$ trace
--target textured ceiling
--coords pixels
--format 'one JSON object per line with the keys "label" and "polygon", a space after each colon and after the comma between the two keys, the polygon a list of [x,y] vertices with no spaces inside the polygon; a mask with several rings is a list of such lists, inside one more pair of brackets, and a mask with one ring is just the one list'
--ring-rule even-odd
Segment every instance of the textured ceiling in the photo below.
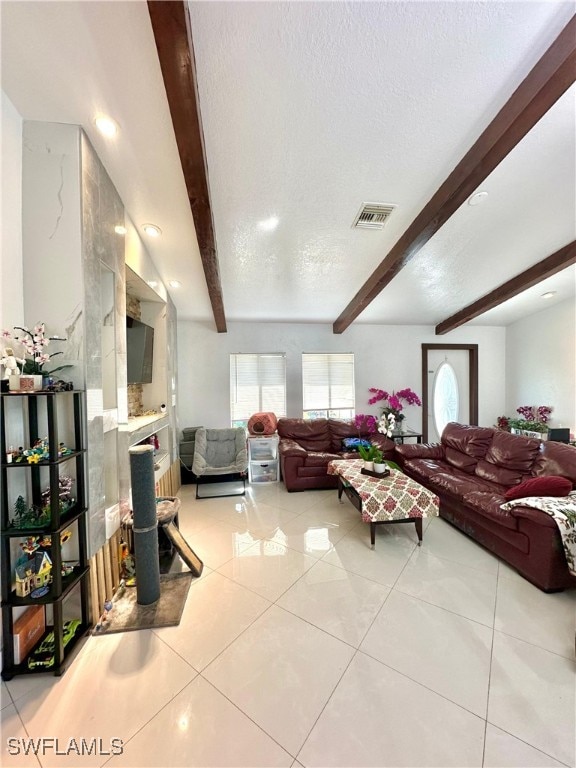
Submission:
{"label": "textured ceiling", "polygon": [[[227,320],[333,322],[574,13],[572,2],[467,2],[289,2],[190,2],[190,8],[215,231]],[[180,316],[209,320],[211,312],[145,2],[3,2],[2,9],[2,86],[24,118],[80,123],[92,139],[137,226],[149,220],[163,228],[163,238],[148,245],[162,278],[182,280],[183,288],[171,292]],[[575,238],[574,89],[567,93],[480,187],[491,193],[482,207],[464,206],[358,318],[358,323],[437,323]],[[543,308],[538,287],[473,322],[503,324]],[[363,201],[389,202],[398,205],[383,231],[353,230],[351,224]],[[114,144],[105,143],[91,127],[96,110],[113,114],[122,131]],[[574,269],[554,277],[558,301],[574,295]],[[278,216],[276,230],[262,230],[258,222]]]}

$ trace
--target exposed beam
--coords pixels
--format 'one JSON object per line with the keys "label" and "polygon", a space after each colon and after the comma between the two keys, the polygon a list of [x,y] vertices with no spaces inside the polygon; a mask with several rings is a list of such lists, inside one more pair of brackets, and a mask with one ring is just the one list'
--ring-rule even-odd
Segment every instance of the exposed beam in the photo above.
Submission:
{"label": "exposed beam", "polygon": [[194,54],[187,3],[182,0],[148,0],[148,7],[150,16],[186,186],[195,226],[203,267],[217,331],[223,333],[227,330],[209,194],[207,167],[204,149],[203,132],[198,97]]}
{"label": "exposed beam", "polygon": [[573,83],[576,78],[576,15],[570,21],[467,153],[404,233],[333,324],[333,333],[342,333],[445,223]]}
{"label": "exposed beam", "polygon": [[576,241],[573,241],[538,263],[498,287],[488,294],[459,311],[437,325],[435,331],[437,335],[443,335],[526,290],[571,265],[576,263]]}

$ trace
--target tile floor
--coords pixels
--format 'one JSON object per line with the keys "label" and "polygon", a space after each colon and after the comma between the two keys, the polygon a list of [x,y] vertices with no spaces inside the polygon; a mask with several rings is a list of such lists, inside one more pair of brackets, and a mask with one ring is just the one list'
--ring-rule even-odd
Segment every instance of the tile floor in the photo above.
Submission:
{"label": "tile floor", "polygon": [[[20,677],[1,685],[2,766],[184,766],[382,766],[473,766],[500,767],[575,766],[575,666],[576,592],[545,595],[442,520],[433,519],[425,530],[423,547],[418,549],[413,526],[379,527],[375,551],[370,550],[368,529],[348,502],[339,505],[335,490],[287,494],[282,485],[252,487],[244,497],[195,501],[193,486],[181,487],[180,528],[206,565],[202,577],[192,583],[179,627],[90,638],[62,679],[48,676]],[[11,756],[6,739],[58,738],[58,751],[67,751],[72,739],[101,739],[92,755],[58,755],[48,748],[43,756],[23,755],[23,741],[11,741]],[[123,754],[111,755],[114,737],[123,741]]]}

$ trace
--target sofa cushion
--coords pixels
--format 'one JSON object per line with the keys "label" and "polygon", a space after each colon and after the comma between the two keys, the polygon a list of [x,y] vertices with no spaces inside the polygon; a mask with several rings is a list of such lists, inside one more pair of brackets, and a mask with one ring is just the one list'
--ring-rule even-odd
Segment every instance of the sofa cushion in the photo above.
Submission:
{"label": "sofa cushion", "polygon": [[278,421],[278,431],[280,438],[289,438],[299,443],[304,449],[312,451],[330,451],[331,447],[331,442],[327,419],[315,419],[311,420],[299,419],[280,418]]}
{"label": "sofa cushion", "polygon": [[500,430],[496,430],[488,450],[484,458],[487,462],[506,469],[518,471],[519,475],[525,475],[529,473],[540,451],[540,440],[512,434]]}
{"label": "sofa cushion", "polygon": [[451,448],[460,453],[466,454],[468,456],[478,458],[484,457],[492,441],[494,430],[490,428],[486,428],[468,425],[463,425],[453,422],[449,422],[446,426],[442,434],[441,441],[444,448]]}
{"label": "sofa cushion", "polygon": [[550,475],[554,475],[568,477],[576,487],[576,447],[552,441],[546,441],[542,443],[540,453],[532,469],[533,476]]}
{"label": "sofa cushion", "polygon": [[342,450],[342,441],[346,438],[359,438],[368,439],[368,433],[359,432],[359,431],[352,420],[329,418],[328,423],[328,429],[330,436],[330,446],[329,450],[336,452]]}
{"label": "sofa cushion", "polygon": [[305,459],[304,464],[305,467],[326,467],[329,462],[334,460],[338,460],[342,458],[341,454],[336,454],[329,452],[321,452],[309,451]]}
{"label": "sofa cushion", "polygon": [[483,483],[482,480],[474,476],[470,476],[460,470],[456,470],[452,473],[440,473],[430,478],[427,484],[434,492],[446,491],[455,498],[462,500],[466,494],[476,491],[488,492],[490,487]]}
{"label": "sofa cushion", "polygon": [[453,466],[466,472],[469,474],[473,474],[477,464],[478,460],[477,458],[466,454],[447,446],[445,449],[445,458],[447,462]]}
{"label": "sofa cushion", "polygon": [[568,495],[572,489],[572,483],[569,479],[559,476],[541,476],[527,479],[518,485],[508,489],[505,494],[506,500],[510,500],[535,496],[548,496],[563,497]]}
{"label": "sofa cushion", "polygon": [[519,484],[525,475],[516,470],[508,469],[502,466],[498,466],[482,459],[479,460],[475,470],[475,475],[505,488],[511,486]]}
{"label": "sofa cushion", "polygon": [[508,511],[501,508],[505,500],[502,494],[476,490],[465,494],[463,501],[477,513],[490,520],[511,530],[517,530],[518,526],[517,519]]}

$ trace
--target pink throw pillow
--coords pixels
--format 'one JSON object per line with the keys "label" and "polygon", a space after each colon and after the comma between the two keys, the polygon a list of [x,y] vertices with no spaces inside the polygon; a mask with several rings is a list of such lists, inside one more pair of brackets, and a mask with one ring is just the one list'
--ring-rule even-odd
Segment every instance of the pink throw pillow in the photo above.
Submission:
{"label": "pink throw pillow", "polygon": [[542,476],[528,479],[518,485],[510,487],[505,494],[506,500],[511,500],[533,496],[549,496],[560,497],[567,496],[572,489],[572,483],[569,479],[559,476]]}

